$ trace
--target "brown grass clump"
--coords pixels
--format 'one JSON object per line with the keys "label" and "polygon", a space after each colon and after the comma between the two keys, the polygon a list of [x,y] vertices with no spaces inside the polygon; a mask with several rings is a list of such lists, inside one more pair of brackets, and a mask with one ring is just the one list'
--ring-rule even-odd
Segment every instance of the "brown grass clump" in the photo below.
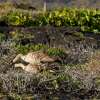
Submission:
{"label": "brown grass clump", "polygon": [[12,3],[8,2],[4,3],[1,3],[0,6],[0,14],[1,16],[6,14],[9,13],[13,8],[14,10],[14,7]]}
{"label": "brown grass clump", "polygon": [[89,61],[83,64],[79,64],[71,66],[67,67],[69,66],[66,66],[66,73],[71,76],[73,80],[78,81],[80,81],[81,84],[79,85],[81,89],[82,88],[90,90],[100,90],[100,83],[98,87],[97,88],[96,79],[100,77],[100,51],[95,51],[91,56],[89,60],[87,60]]}
{"label": "brown grass clump", "polygon": [[96,76],[100,74],[100,52],[98,50],[96,53],[92,55],[89,62],[84,65],[89,72],[96,75]]}

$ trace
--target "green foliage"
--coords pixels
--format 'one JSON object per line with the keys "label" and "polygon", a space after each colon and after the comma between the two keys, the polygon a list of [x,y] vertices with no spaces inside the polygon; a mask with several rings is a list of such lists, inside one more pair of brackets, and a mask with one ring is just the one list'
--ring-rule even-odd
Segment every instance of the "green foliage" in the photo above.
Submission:
{"label": "green foliage", "polygon": [[7,20],[8,24],[11,25],[17,25],[21,26],[19,25],[28,26],[36,26],[51,25],[59,27],[60,26],[78,26],[80,27],[82,31],[95,32],[100,32],[100,10],[92,9],[83,9],[85,8],[80,9],[74,8],[75,9],[71,8],[63,8],[65,9],[60,9],[56,10],[48,11],[45,13],[41,13],[43,12],[35,14],[35,15],[34,17],[34,13],[25,11],[23,10],[19,10],[17,9],[13,11],[8,12],[10,13],[5,14],[6,18],[5,20]]}
{"label": "green foliage", "polygon": [[10,99],[13,100],[22,100],[22,97],[20,95],[12,93],[10,93],[9,96]]}
{"label": "green foliage", "polygon": [[49,55],[58,56],[63,56],[64,55],[64,51],[62,49],[56,48],[49,48],[47,51],[47,52]]}
{"label": "green foliage", "polygon": [[64,56],[64,54],[65,54],[63,50],[58,48],[50,48],[47,46],[42,44],[38,44],[36,45],[24,45],[26,46],[21,45],[17,45],[16,47],[18,52],[21,53],[25,54],[29,52],[30,51],[37,51],[41,50],[46,52],[51,56]]}
{"label": "green foliage", "polygon": [[48,13],[48,20],[50,25],[59,26],[80,26],[82,29],[82,31],[91,31],[95,30],[100,31],[100,10],[98,10],[92,9],[94,10],[86,9],[70,9],[72,8],[68,9],[67,8],[65,9],[55,10]]}
{"label": "green foliage", "polygon": [[23,45],[17,45],[16,47],[18,52],[21,53],[25,54],[30,50],[29,45],[21,46]]}
{"label": "green foliage", "polygon": [[2,33],[0,33],[0,41],[1,43],[4,39],[5,41],[5,35]]}
{"label": "green foliage", "polygon": [[30,51],[35,51],[44,50],[48,47],[47,46],[42,44],[39,44],[35,45],[24,45],[26,46],[21,45],[17,45],[16,47],[18,52],[21,53],[25,54],[29,52]]}
{"label": "green foliage", "polygon": [[50,24],[49,23],[47,14],[43,15],[45,14],[38,14],[35,19],[34,21],[34,25],[37,26],[42,26]]}
{"label": "green foliage", "polygon": [[16,11],[18,10],[9,12],[9,14],[7,16],[7,20],[8,24],[12,25],[16,25],[17,27],[17,25],[26,26],[32,26],[33,22],[32,17],[33,16],[29,13],[24,12],[20,11]]}
{"label": "green foliage", "polygon": [[73,33],[73,35],[78,37],[82,39],[84,38],[84,34],[80,32],[77,32]]}

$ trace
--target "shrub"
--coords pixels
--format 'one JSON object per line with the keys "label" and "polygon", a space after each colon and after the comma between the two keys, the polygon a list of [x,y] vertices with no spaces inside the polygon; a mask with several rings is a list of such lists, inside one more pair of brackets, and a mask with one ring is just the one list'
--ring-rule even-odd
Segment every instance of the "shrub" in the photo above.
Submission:
{"label": "shrub", "polygon": [[26,13],[21,11],[16,10],[16,11],[9,12],[9,15],[8,13],[7,18],[8,24],[13,25],[26,26],[32,26],[33,21],[32,18],[31,14],[30,13]]}
{"label": "shrub", "polygon": [[55,48],[50,48],[46,45],[40,44],[36,44],[38,45],[24,45],[26,46],[21,45],[17,45],[17,49],[19,53],[21,53],[25,54],[29,52],[30,51],[37,51],[41,50],[48,53],[50,56],[57,56],[61,57],[64,56],[65,52],[64,53],[63,49]]}
{"label": "shrub", "polygon": [[5,34],[4,33],[0,33],[0,41],[1,43],[4,39],[5,41]]}
{"label": "shrub", "polygon": [[84,34],[80,32],[76,32],[74,33],[73,34],[73,35],[82,39],[84,38]]}
{"label": "shrub", "polygon": [[56,56],[63,56],[65,54],[63,50],[58,48],[48,48],[47,52],[49,55]]}
{"label": "shrub", "polygon": [[17,51],[20,53],[25,54],[29,52],[29,51],[33,51],[46,50],[47,46],[42,44],[39,44],[35,45],[24,45],[26,46],[20,45],[15,46],[17,47]]}
{"label": "shrub", "polygon": [[74,8],[76,9],[70,8],[63,8],[65,9],[60,9],[51,11],[47,11],[46,13],[39,12],[39,14],[37,10],[37,13],[33,13],[29,11],[29,12],[27,11],[15,9],[11,11],[10,11],[5,14],[6,18],[5,20],[7,20],[9,25],[17,25],[21,26],[19,25],[28,26],[36,26],[51,25],[59,27],[60,26],[78,26],[80,27],[82,31],[95,32],[100,32],[100,10],[92,9],[93,10],[89,9],[80,9]]}

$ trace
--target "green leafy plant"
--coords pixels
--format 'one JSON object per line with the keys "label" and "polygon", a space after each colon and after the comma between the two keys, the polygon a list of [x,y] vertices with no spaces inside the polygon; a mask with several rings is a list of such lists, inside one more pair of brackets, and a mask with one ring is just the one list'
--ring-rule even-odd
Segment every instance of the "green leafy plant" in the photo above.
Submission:
{"label": "green leafy plant", "polygon": [[74,33],[73,34],[73,35],[82,39],[84,38],[84,34],[80,32],[76,32]]}
{"label": "green leafy plant", "polygon": [[63,50],[58,48],[50,48],[46,45],[40,44],[36,44],[38,45],[23,45],[25,46],[21,45],[16,45],[17,51],[20,53],[26,54],[27,53],[30,51],[37,51],[41,50],[46,52],[51,56],[63,56],[65,54]]}
{"label": "green leafy plant", "polygon": [[62,49],[56,48],[48,48],[47,52],[49,55],[58,56],[63,56],[64,55],[64,51]]}
{"label": "green leafy plant", "polygon": [[22,25],[28,26],[32,26],[33,23],[32,16],[30,13],[27,13],[19,11],[14,11],[10,12],[7,16],[7,18],[8,24],[13,25],[21,25],[24,26]]}
{"label": "green leafy plant", "polygon": [[43,50],[47,49],[47,46],[42,44],[39,44],[35,45],[23,45],[25,46],[21,45],[17,45],[16,47],[18,52],[21,53],[25,54],[29,52],[30,51],[36,51]]}
{"label": "green leafy plant", "polygon": [[[25,26],[39,26],[50,25],[58,27],[63,26],[79,26],[81,29],[81,31],[86,32],[98,32],[96,31],[100,32],[100,10],[92,9],[93,10],[89,9],[79,8],[81,9],[74,8],[76,9],[70,8],[64,8],[62,9],[58,9],[50,11],[48,11],[45,13],[42,12],[40,13],[35,14],[31,12],[26,11],[26,13],[24,10],[20,10],[16,9],[17,10],[11,11],[6,13],[5,16],[4,20],[4,21],[8,23],[8,25]],[[2,16],[4,16],[4,15],[0,15],[2,19]]]}
{"label": "green leafy plant", "polygon": [[2,33],[0,33],[0,41],[1,43],[4,39],[5,41],[5,35]]}

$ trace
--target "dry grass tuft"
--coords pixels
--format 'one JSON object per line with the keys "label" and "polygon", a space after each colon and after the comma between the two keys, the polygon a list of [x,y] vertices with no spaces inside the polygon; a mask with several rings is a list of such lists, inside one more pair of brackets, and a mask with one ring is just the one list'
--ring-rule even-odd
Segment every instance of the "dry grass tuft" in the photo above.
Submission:
{"label": "dry grass tuft", "polygon": [[89,62],[84,65],[85,67],[86,65],[86,68],[89,72],[93,74],[100,75],[100,51],[96,51],[91,57]]}

